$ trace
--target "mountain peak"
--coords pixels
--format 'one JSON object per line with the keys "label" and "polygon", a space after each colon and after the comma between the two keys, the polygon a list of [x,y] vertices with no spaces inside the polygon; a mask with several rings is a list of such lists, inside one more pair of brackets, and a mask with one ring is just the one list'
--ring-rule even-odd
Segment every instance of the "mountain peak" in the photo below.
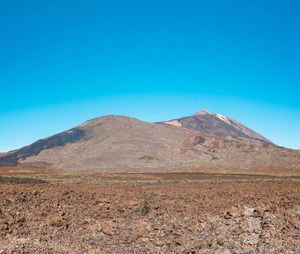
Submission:
{"label": "mountain peak", "polygon": [[225,137],[238,138],[236,137],[248,138],[256,140],[262,140],[263,144],[267,143],[271,145],[275,145],[271,141],[265,138],[259,134],[243,125],[235,120],[229,117],[219,114],[215,114],[211,112],[206,109],[203,109],[198,112],[192,116],[185,117],[166,122],[165,123],[179,126],[196,131],[203,133],[216,135],[218,136]]}
{"label": "mountain peak", "polygon": [[201,109],[201,110],[194,114],[195,115],[203,115],[207,114],[214,115],[214,114],[206,109]]}

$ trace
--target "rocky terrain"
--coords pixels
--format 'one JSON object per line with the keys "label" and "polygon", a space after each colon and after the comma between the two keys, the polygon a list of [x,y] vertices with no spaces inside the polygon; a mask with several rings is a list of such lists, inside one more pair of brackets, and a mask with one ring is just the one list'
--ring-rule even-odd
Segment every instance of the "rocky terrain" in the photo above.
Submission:
{"label": "rocky terrain", "polygon": [[[300,183],[287,180],[272,182],[263,181],[253,182],[250,176],[246,182],[239,183],[234,180],[230,182],[200,183],[178,183],[166,180],[178,178],[201,179],[201,175],[192,176],[176,174],[171,176],[164,175],[164,181],[151,184],[139,183],[136,178],[143,178],[143,174],[132,176],[127,174],[119,175],[101,175],[106,181],[101,184],[70,184],[67,175],[62,178],[65,182],[57,183],[40,180],[35,175],[31,177],[0,177],[0,253],[300,253]],[[145,176],[151,179],[155,178],[155,174]],[[118,182],[119,178],[129,182],[125,183]],[[217,180],[212,174],[209,179]],[[90,174],[91,179],[96,177]]]}
{"label": "rocky terrain", "polygon": [[[8,153],[0,158],[0,167],[17,166],[43,167],[72,172],[83,170],[96,170],[104,172],[143,172],[174,171],[222,173],[263,174],[300,175],[300,151],[278,147],[268,140],[230,118],[208,112],[203,110],[193,116],[177,120],[177,124],[168,122],[160,123],[150,123],[127,117],[119,116],[106,116],[93,119],[64,132],[38,141],[30,145]],[[204,127],[199,129],[199,125]]]}

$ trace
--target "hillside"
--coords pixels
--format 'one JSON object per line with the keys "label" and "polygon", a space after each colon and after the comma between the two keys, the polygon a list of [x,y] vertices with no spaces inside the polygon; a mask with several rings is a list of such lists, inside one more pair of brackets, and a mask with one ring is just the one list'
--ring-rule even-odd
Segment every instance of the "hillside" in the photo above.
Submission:
{"label": "hillside", "polygon": [[69,171],[84,170],[117,171],[161,171],[159,170],[235,173],[276,174],[300,174],[300,151],[281,148],[259,136],[252,138],[242,136],[226,137],[203,133],[173,125],[157,123],[150,123],[127,117],[111,115],[98,118],[88,121],[69,130],[36,142],[0,158],[0,166],[36,166]]}

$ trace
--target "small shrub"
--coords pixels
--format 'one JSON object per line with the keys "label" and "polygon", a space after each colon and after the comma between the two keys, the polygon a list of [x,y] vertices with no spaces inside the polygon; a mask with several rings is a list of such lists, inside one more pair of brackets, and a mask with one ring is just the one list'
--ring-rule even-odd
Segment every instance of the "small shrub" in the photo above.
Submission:
{"label": "small shrub", "polygon": [[154,195],[152,194],[154,193],[149,193],[151,194],[148,194],[143,198],[138,206],[133,209],[133,215],[136,216],[144,216],[149,213],[149,212],[151,209],[151,201]]}
{"label": "small shrub", "polygon": [[300,218],[300,205],[299,205],[295,207],[295,213],[299,220]]}

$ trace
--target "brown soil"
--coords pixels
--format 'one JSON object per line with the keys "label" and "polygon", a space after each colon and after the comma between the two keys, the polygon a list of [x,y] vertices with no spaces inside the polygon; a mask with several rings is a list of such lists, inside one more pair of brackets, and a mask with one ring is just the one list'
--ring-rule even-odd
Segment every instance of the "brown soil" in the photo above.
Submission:
{"label": "brown soil", "polygon": [[2,175],[9,174],[13,175],[20,174],[24,175],[29,174],[41,174],[52,173],[56,172],[56,171],[49,169],[45,168],[31,167],[0,167],[0,174]]}
{"label": "brown soil", "polygon": [[[0,253],[300,253],[300,184],[289,179],[271,179],[266,176],[255,179],[251,176],[231,176],[196,174],[84,174],[75,176],[69,175],[62,176],[54,175],[1,176],[0,184]],[[187,180],[198,179],[198,183],[178,183],[179,180]],[[84,184],[67,184],[80,178]],[[209,180],[215,183],[201,183],[201,180]],[[249,182],[238,183],[241,177]],[[140,182],[140,179],[157,182]],[[99,184],[91,184],[93,179]],[[55,183],[58,179],[63,183]],[[227,184],[226,179],[232,181]]]}

